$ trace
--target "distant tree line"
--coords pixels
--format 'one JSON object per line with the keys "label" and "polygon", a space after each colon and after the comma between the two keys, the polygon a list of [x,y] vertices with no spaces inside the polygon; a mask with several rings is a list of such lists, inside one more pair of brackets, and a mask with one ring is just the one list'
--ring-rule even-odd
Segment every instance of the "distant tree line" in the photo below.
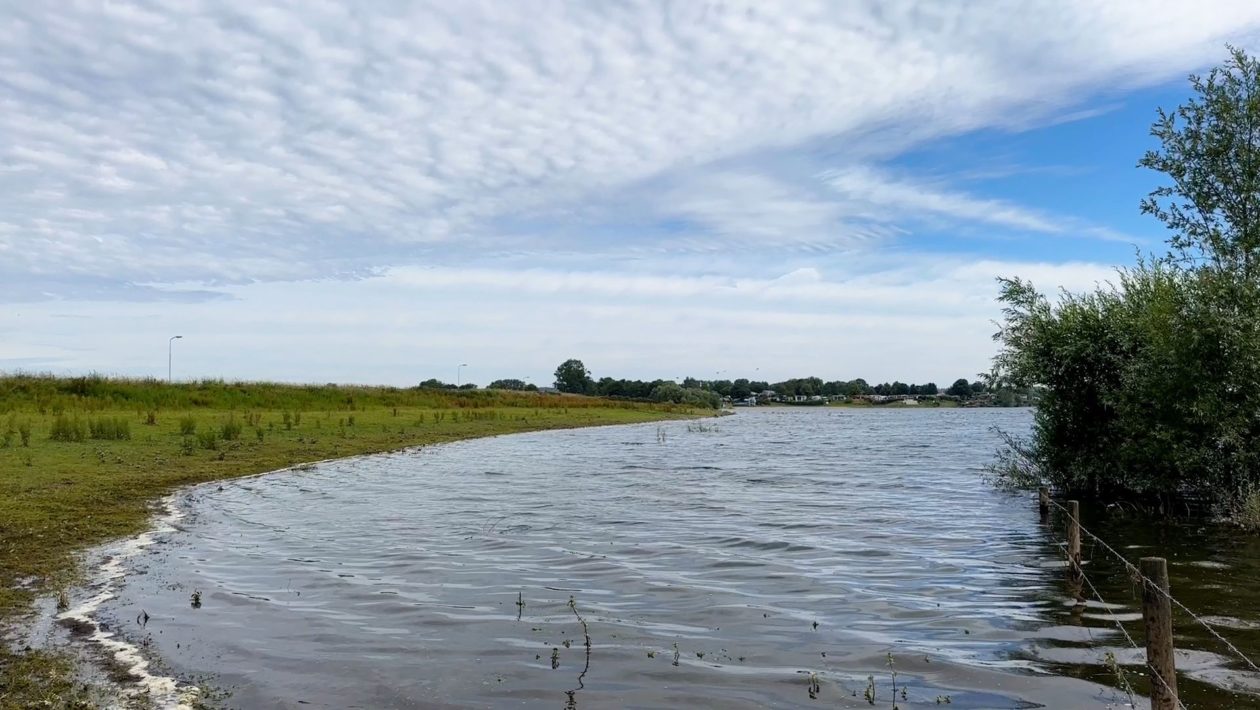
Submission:
{"label": "distant tree line", "polygon": [[[817,377],[795,378],[773,383],[745,378],[704,380],[686,376],[680,384],[672,380],[657,379],[648,381],[602,377],[596,380],[581,360],[569,359],[558,366],[554,374],[556,390],[565,393],[659,402],[671,402],[693,406],[719,408],[723,398],[741,400],[768,391],[785,396],[812,396],[911,395],[935,396],[942,393],[935,383],[909,384],[898,381],[872,385],[862,378],[846,381],[824,381]],[[968,399],[989,390],[983,382],[959,379],[943,393],[961,399]],[[488,389],[524,391],[538,391],[538,386],[517,379],[500,379],[489,383]],[[420,383],[420,388],[437,389],[476,389],[476,385],[468,382],[458,386],[433,378]]]}
{"label": "distant tree line", "polygon": [[[468,390],[478,389],[474,383],[465,383],[458,385],[444,382],[435,378],[430,378],[419,383],[418,387],[422,389]],[[514,389],[505,387],[500,389]]]}
{"label": "distant tree line", "polygon": [[665,380],[646,381],[619,379],[604,377],[596,381],[581,360],[569,359],[558,366],[554,374],[556,387],[560,392],[675,403],[691,406],[716,409],[721,407],[721,395],[711,390]]}

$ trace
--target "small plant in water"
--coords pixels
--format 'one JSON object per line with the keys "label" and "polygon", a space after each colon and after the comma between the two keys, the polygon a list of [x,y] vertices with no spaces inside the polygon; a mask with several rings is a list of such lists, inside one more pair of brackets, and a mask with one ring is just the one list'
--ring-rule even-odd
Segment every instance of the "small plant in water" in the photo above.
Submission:
{"label": "small plant in water", "polygon": [[63,612],[69,610],[70,604],[68,594],[65,590],[61,590],[58,594],[57,602],[56,606],[57,610]]}
{"label": "small plant in water", "polygon": [[551,655],[551,668],[554,670],[559,668],[559,651],[558,647],[553,647]]}
{"label": "small plant in water", "polygon": [[190,596],[190,606],[194,609],[199,609],[202,605],[202,594],[200,590],[195,590]]}

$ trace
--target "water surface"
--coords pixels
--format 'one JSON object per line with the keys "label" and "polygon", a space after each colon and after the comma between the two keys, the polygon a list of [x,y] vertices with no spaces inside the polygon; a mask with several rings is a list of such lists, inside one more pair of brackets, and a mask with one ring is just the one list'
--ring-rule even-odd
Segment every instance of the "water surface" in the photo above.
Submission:
{"label": "water surface", "polygon": [[[522,434],[320,464],[312,468],[193,488],[177,501],[187,516],[131,562],[137,570],[98,614],[147,649],[167,674],[228,691],[225,706],[246,708],[559,707],[867,707],[870,686],[878,708],[950,705],[963,708],[1120,707],[1129,701],[1103,654],[1136,663],[1110,614],[1119,614],[1136,635],[1134,597],[1121,569],[1099,558],[1089,571],[1113,607],[1077,604],[1063,583],[1057,522],[1042,523],[1030,496],[994,491],[978,475],[998,443],[992,427],[1027,430],[1029,410],[867,410],[774,408],[713,420]],[[1246,605],[1215,602],[1204,611],[1241,627],[1260,617],[1249,597],[1257,578],[1255,549],[1224,544],[1217,530],[1151,529],[1114,516],[1096,517],[1099,530],[1130,545],[1134,557],[1152,549],[1173,557],[1174,589],[1197,599],[1246,599]],[[1178,621],[1188,698],[1213,707],[1260,707],[1253,699],[1220,688],[1249,680],[1202,636]],[[1140,667],[1126,674],[1141,693]],[[1234,629],[1247,644],[1257,631]]]}

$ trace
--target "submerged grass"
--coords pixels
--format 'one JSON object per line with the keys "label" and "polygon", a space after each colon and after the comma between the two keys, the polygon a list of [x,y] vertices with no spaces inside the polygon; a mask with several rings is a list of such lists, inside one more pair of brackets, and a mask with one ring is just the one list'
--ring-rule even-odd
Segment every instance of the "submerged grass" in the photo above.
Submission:
{"label": "submerged grass", "polygon": [[[23,433],[0,451],[0,626],[11,626],[27,610],[35,596],[71,586],[77,578],[76,553],[114,538],[137,534],[145,528],[153,502],[179,486],[276,470],[299,463],[469,438],[548,429],[644,422],[691,415],[684,407],[531,393],[292,385],[211,381],[173,385],[152,380],[0,376],[0,415]],[[72,708],[78,691],[57,658],[42,652],[13,652],[0,641],[0,708],[43,706],[49,698],[64,698]],[[254,428],[255,436],[241,436],[241,420]]]}

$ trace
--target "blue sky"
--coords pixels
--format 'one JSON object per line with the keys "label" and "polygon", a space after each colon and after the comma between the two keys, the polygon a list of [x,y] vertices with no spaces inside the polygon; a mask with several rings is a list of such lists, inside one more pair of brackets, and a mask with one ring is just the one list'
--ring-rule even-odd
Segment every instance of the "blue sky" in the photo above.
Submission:
{"label": "blue sky", "polygon": [[1165,234],[1136,205],[1160,178],[1136,168],[1158,106],[1173,107],[1187,95],[1186,75],[1224,60],[1226,42],[1257,50],[1260,6],[1252,2],[1028,2],[1015,14],[1006,2],[566,3],[135,2],[95,4],[2,3],[0,23],[0,369],[163,375],[167,337],[178,333],[178,376],[409,384],[433,376],[451,380],[459,362],[473,382],[513,376],[545,384],[558,361],[579,356],[598,377],[791,376],[949,381],[985,369],[993,352],[994,276],[1024,275],[1046,290],[1089,288],[1142,251],[1160,251]]}

